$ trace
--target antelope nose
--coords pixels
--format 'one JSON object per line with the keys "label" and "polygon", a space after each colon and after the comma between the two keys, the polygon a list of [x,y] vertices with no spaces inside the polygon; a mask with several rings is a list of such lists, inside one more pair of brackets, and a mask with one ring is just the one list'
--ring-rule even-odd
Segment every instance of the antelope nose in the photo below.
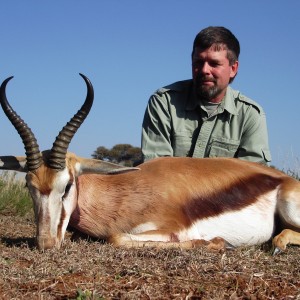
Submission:
{"label": "antelope nose", "polygon": [[55,247],[57,243],[55,238],[48,237],[50,238],[44,237],[38,237],[37,240],[37,245],[38,249],[42,251],[44,250],[51,249]]}

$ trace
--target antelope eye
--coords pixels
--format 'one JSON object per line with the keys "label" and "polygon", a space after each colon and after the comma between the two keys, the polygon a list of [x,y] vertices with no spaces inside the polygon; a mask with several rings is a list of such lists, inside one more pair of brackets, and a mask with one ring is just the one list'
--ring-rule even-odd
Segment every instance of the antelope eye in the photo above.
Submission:
{"label": "antelope eye", "polygon": [[64,192],[63,198],[65,198],[68,194],[71,188],[72,184],[72,182],[69,182],[66,187],[65,190],[65,194]]}

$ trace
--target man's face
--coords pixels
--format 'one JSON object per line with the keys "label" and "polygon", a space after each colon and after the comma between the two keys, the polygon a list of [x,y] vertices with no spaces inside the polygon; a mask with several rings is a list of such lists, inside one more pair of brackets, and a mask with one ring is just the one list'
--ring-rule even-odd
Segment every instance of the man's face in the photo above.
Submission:
{"label": "man's face", "polygon": [[216,51],[213,46],[204,50],[196,47],[193,54],[192,59],[192,64],[193,80],[195,88],[196,93],[199,98],[204,99],[208,101],[216,103],[221,102],[226,92],[227,87],[231,78],[234,78],[237,72],[238,68],[238,60],[232,65],[230,67],[229,61],[227,57],[227,50],[221,50]]}

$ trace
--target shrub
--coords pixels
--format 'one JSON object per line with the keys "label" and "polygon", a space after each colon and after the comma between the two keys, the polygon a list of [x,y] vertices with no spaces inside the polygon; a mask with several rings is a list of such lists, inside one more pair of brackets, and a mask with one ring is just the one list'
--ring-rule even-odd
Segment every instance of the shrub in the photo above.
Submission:
{"label": "shrub", "polygon": [[18,177],[16,172],[11,172],[5,171],[0,174],[0,213],[4,214],[8,214],[21,215],[23,216],[33,212],[32,206],[33,207],[31,198],[28,191],[26,187],[24,178]]}

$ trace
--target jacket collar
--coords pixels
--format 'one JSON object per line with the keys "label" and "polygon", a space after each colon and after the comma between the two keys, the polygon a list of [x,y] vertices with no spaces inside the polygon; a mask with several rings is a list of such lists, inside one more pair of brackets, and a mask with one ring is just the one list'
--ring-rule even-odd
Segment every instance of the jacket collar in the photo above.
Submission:
{"label": "jacket collar", "polygon": [[[225,110],[229,112],[230,114],[234,115],[238,115],[238,113],[236,105],[234,100],[238,97],[238,91],[233,90],[230,86],[228,86],[226,92],[226,93],[220,105],[220,110],[219,112],[221,113]],[[186,106],[186,110],[195,110],[198,105],[199,107],[198,99],[197,99],[192,87],[191,86],[190,96],[187,102]]]}

